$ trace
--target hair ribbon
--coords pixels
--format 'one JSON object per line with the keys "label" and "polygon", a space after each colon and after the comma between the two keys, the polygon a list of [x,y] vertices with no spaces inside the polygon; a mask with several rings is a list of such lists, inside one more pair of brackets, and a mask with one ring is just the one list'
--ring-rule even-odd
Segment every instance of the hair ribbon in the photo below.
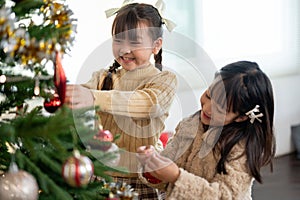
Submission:
{"label": "hair ribbon", "polygon": [[[168,19],[164,18],[162,14],[165,9],[165,2],[164,4],[163,0],[158,0],[155,4],[154,6],[158,11],[161,17],[162,17],[162,21],[165,25],[168,31],[171,32],[176,26],[176,24],[172,21]],[[112,8],[105,11],[106,17],[108,18],[114,15],[124,6],[134,2],[134,0],[124,0],[121,7],[119,8]]]}
{"label": "hair ribbon", "polygon": [[106,17],[108,18],[116,14],[120,9],[122,7],[129,4],[134,2],[134,0],[124,0],[121,7],[117,8],[111,8],[105,11]]}

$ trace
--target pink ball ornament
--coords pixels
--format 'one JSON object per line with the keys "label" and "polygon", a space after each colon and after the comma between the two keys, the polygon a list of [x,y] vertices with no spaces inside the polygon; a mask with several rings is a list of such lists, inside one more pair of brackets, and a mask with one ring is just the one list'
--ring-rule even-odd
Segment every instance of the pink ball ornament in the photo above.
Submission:
{"label": "pink ball ornament", "polygon": [[71,186],[75,187],[79,187],[86,186],[89,182],[94,172],[94,167],[92,161],[86,156],[84,156],[80,155],[79,151],[74,151],[74,156],[71,157],[67,159],[63,165],[62,170],[62,175],[65,181]]}
{"label": "pink ball ornament", "polygon": [[113,140],[114,139],[112,133],[108,130],[106,130],[100,129],[98,133],[94,136],[94,139],[100,141],[100,142],[101,143],[96,146],[99,147],[100,150],[105,151],[106,151],[111,148]]}

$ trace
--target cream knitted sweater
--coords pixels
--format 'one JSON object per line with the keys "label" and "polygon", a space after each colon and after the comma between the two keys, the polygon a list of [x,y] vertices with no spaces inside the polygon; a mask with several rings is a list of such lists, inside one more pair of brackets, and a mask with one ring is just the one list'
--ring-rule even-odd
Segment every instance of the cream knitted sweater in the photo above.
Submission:
{"label": "cream knitted sweater", "polygon": [[[251,199],[251,189],[253,181],[253,177],[250,176],[249,171],[246,165],[246,156],[244,153],[244,144],[238,144],[234,146],[225,165],[228,174],[218,174],[216,170],[217,163],[219,159],[218,156],[215,156],[207,144],[210,143],[209,132],[208,131],[204,132],[203,126],[200,120],[200,112],[198,112],[192,116],[185,119],[179,123],[176,129],[176,133],[166,148],[161,154],[173,160],[180,168],[180,175],[177,181],[173,184],[169,184],[167,188],[167,199],[178,200],[191,200],[195,199],[216,200],[220,199],[233,200],[247,200]],[[158,187],[163,187],[162,183],[155,186]]]}
{"label": "cream knitted sweater", "polygon": [[[113,135],[119,134],[120,138],[116,142],[119,148],[123,150],[121,154],[121,158],[119,166],[124,167],[131,172],[137,172],[137,166],[138,162],[135,154],[137,147],[144,145],[154,145],[159,150],[161,150],[161,143],[159,143],[159,137],[165,126],[164,121],[168,116],[170,107],[175,95],[177,84],[177,80],[175,75],[168,71],[160,71],[151,64],[143,68],[138,68],[132,71],[127,71],[123,69],[118,70],[116,74],[113,74],[113,90],[105,91],[100,90],[107,72],[104,69],[94,73],[90,81],[82,85],[91,89],[95,100],[94,104],[101,108],[99,113],[102,125],[104,129],[110,130]],[[126,174],[122,173],[116,173],[112,176],[127,177],[137,177],[135,173]]]}

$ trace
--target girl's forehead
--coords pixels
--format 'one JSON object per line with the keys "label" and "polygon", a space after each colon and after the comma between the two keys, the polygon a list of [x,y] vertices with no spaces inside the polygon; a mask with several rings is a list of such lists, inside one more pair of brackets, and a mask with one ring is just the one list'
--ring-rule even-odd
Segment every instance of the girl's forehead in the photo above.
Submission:
{"label": "girl's forehead", "polygon": [[144,29],[142,28],[146,29],[144,28],[149,28],[149,24],[145,21],[140,21],[139,23],[138,21],[137,28],[139,28]]}
{"label": "girl's forehead", "polygon": [[114,34],[113,36],[117,38],[119,38],[133,40],[147,39],[151,39],[151,28],[146,26],[141,26],[134,29],[126,30],[122,32]]}
{"label": "girl's forehead", "polygon": [[113,33],[116,34],[123,32],[138,30],[147,30],[149,27],[147,22],[143,21],[141,21],[137,22],[134,26],[134,24],[128,24],[124,23],[126,24],[119,23],[115,24],[115,26],[113,28]]}
{"label": "girl's forehead", "polygon": [[210,91],[214,92],[219,91],[216,93],[222,93],[222,96],[225,92],[225,87],[224,82],[221,76],[219,75],[217,75],[214,79],[212,83],[210,84],[209,89]]}
{"label": "girl's forehead", "polygon": [[227,110],[228,108],[228,96],[226,90],[225,83],[220,75],[217,75],[211,84],[208,88],[208,90],[210,94],[211,99],[221,107]]}

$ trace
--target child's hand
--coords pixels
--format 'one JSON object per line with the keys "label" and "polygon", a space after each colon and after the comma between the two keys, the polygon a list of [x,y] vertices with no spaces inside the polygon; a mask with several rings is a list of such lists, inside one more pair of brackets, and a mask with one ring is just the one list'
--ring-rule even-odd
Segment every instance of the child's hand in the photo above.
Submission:
{"label": "child's hand", "polygon": [[149,146],[140,146],[137,150],[137,157],[140,163],[144,166],[153,155],[154,152],[155,154],[155,150],[153,146],[151,145]]}
{"label": "child's hand", "polygon": [[86,88],[79,85],[74,85],[68,84],[70,85],[67,85],[66,93],[65,102],[69,107],[74,109],[79,108],[91,107],[94,106],[94,98],[92,94],[89,89]]}
{"label": "child's hand", "polygon": [[163,181],[166,182],[174,183],[178,178],[180,174],[179,168],[178,167],[174,162],[167,158],[162,156],[158,153],[155,151],[153,146],[142,146],[137,149],[137,157],[138,159],[144,167],[144,172],[150,172],[150,174],[158,179]]}

